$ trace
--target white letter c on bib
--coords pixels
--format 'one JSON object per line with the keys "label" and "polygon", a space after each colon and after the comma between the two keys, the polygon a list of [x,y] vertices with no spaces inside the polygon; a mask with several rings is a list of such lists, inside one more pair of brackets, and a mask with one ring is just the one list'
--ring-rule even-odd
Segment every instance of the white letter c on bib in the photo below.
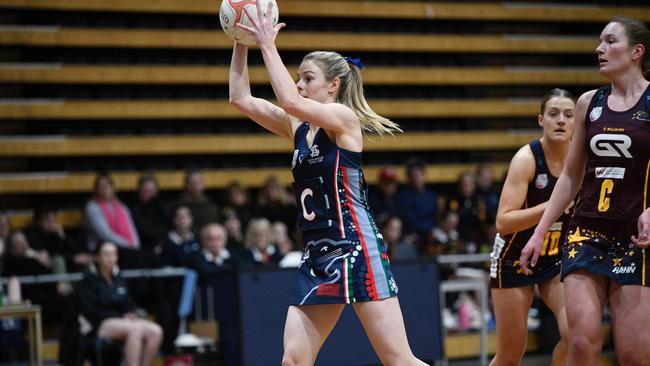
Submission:
{"label": "white letter c on bib", "polygon": [[305,206],[305,200],[307,196],[312,196],[313,198],[313,191],[309,188],[307,188],[302,191],[300,199],[303,213],[303,217],[308,221],[313,221],[315,218],[315,213],[313,212],[308,213]]}

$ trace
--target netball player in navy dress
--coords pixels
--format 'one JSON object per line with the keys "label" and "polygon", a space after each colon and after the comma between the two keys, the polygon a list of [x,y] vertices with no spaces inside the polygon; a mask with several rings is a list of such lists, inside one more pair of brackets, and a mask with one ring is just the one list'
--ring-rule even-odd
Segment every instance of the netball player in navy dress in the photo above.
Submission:
{"label": "netball player in navy dress", "polygon": [[561,257],[559,245],[568,225],[569,209],[565,212],[546,234],[544,247],[533,275],[527,276],[521,271],[518,261],[523,248],[532,234],[543,213],[564,164],[573,130],[575,103],[570,93],[561,89],[554,89],[543,98],[538,123],[543,129],[543,135],[520,149],[512,159],[500,198],[496,221],[498,233],[491,256],[492,262],[490,273],[493,304],[496,317],[497,351],[491,366],[518,365],[525,352],[526,346],[528,313],[532,303],[536,284],[543,300],[555,315],[562,338],[553,351],[553,365],[565,365],[567,330],[563,286],[560,280],[560,267]]}
{"label": "netball player in navy dress", "polygon": [[521,255],[522,270],[530,274],[537,264],[546,231],[580,190],[562,254],[562,277],[564,281],[567,318],[569,326],[569,348],[566,365],[596,365],[600,357],[602,345],[602,311],[607,302],[611,310],[615,349],[619,363],[623,365],[647,365],[650,359],[650,308],[649,267],[650,253],[646,253],[650,236],[649,182],[650,166],[650,90],[647,77],[650,72],[650,32],[642,22],[628,18],[614,18],[603,30],[596,50],[601,74],[612,81],[610,85],[583,94],[577,102],[574,134],[566,164],[553,192],[548,206],[540,222]]}
{"label": "netball player in navy dress", "polygon": [[285,327],[283,365],[310,365],[314,363],[320,348],[338,319],[345,304],[351,303],[382,363],[386,365],[425,365],[413,356],[408,343],[397,297],[397,287],[391,273],[386,248],[368,208],[367,188],[361,167],[361,153],[363,145],[363,130],[381,133],[400,131],[398,126],[373,112],[364,100],[358,61],[346,59],[333,52],[312,52],[304,58],[298,70],[298,83],[294,82],[283,63],[274,44],[277,34],[284,24],[273,27],[258,3],[258,20],[250,27],[243,27],[254,36],[262,54],[280,108],[265,100],[251,96],[247,71],[247,47],[238,43],[234,47],[230,73],[230,101],[241,111],[269,131],[292,140],[295,146],[292,162],[294,189],[299,207],[299,225],[305,249],[300,267],[298,284],[288,311]]}

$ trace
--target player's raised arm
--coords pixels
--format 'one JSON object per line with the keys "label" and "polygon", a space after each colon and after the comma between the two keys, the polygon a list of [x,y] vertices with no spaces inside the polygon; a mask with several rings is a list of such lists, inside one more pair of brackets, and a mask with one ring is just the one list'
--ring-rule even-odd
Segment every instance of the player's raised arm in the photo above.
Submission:
{"label": "player's raised arm", "polygon": [[231,63],[229,75],[229,102],[261,126],[277,135],[293,139],[292,118],[281,108],[266,100],[254,97],[251,95],[247,63],[248,47],[239,43],[235,43]]}

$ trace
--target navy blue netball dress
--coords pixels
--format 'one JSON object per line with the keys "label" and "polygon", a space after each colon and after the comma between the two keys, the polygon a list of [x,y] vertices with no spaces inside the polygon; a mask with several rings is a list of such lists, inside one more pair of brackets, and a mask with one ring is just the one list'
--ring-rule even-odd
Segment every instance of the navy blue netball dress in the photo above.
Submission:
{"label": "navy blue netball dress", "polygon": [[362,170],[361,153],[340,148],[329,138],[324,129],[319,128],[313,140],[312,146],[308,146],[306,137],[309,130],[309,123],[303,123],[296,130],[294,138],[295,147],[292,164],[292,171],[294,179],[294,190],[298,206],[298,229],[302,237],[304,250],[299,270],[299,279],[290,303],[294,305],[350,303],[383,299],[396,295],[398,290],[391,272],[386,246],[369,209],[367,187]]}
{"label": "navy blue netball dress", "polygon": [[622,285],[650,285],[648,266],[650,259],[646,251],[634,245],[630,237],[638,232],[637,224],[639,216],[649,206],[650,146],[650,86],[635,105],[627,111],[613,111],[606,105],[612,87],[607,86],[601,88],[595,93],[585,116],[587,161],[583,182],[574,215],[571,220],[562,259],[562,278],[582,267],[591,273],[606,276]]}
{"label": "navy blue netball dress", "polygon": [[[504,288],[521,287],[541,283],[551,279],[560,273],[561,257],[560,246],[564,239],[570,217],[570,211],[566,210],[560,217],[547,231],[536,267],[531,267],[532,275],[526,275],[520,267],[519,259],[523,249],[534,232],[536,225],[524,230],[503,236],[497,236],[491,256],[491,267],[490,271],[491,283],[491,288]],[[558,178],[552,175],[547,165],[542,145],[540,140],[533,140],[529,145],[535,159],[535,173],[534,178],[528,185],[526,198],[521,209],[533,207],[549,200]]]}

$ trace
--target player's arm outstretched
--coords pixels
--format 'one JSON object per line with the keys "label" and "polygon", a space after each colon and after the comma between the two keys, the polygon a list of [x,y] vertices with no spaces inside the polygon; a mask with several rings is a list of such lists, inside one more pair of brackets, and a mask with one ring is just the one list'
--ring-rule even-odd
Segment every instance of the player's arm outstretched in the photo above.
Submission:
{"label": "player's arm outstretched", "polygon": [[[261,2],[256,2],[257,19],[249,14],[252,26],[238,25],[252,34],[258,46],[260,47],[273,89],[280,105],[286,112],[302,121],[307,121],[339,135],[359,128],[359,120],[353,111],[348,107],[338,103],[323,103],[301,96],[291,76],[282,61],[275,44],[275,40],[279,31],[287,25],[282,23],[273,26],[270,16],[271,2],[268,9],[262,9]],[[340,80],[336,79],[331,82],[340,84]],[[247,15],[249,10],[245,8]]]}
{"label": "player's arm outstretched", "polygon": [[538,260],[545,235],[550,225],[554,223],[569,205],[575,196],[583,181],[587,157],[585,146],[585,140],[587,131],[586,126],[585,116],[591,100],[596,91],[592,90],[582,95],[576,105],[575,126],[566,162],[555,186],[545,211],[533,234],[522,251],[520,258],[521,269],[528,275],[533,274],[528,265],[534,267]]}
{"label": "player's arm outstretched", "polygon": [[537,224],[547,206],[547,202],[542,203],[532,207],[522,208],[527,196],[529,184],[533,178],[535,171],[535,162],[533,154],[529,146],[527,145],[519,150],[513,158],[509,167],[507,176],[505,180],[497,212],[496,223],[497,230],[500,235],[505,235],[524,230]]}
{"label": "player's arm outstretched", "polygon": [[251,94],[247,63],[248,51],[248,47],[239,43],[235,43],[229,73],[229,102],[254,121],[274,134],[291,139],[293,139],[293,132],[299,123],[298,121],[287,113],[281,108],[266,100],[252,96]]}

